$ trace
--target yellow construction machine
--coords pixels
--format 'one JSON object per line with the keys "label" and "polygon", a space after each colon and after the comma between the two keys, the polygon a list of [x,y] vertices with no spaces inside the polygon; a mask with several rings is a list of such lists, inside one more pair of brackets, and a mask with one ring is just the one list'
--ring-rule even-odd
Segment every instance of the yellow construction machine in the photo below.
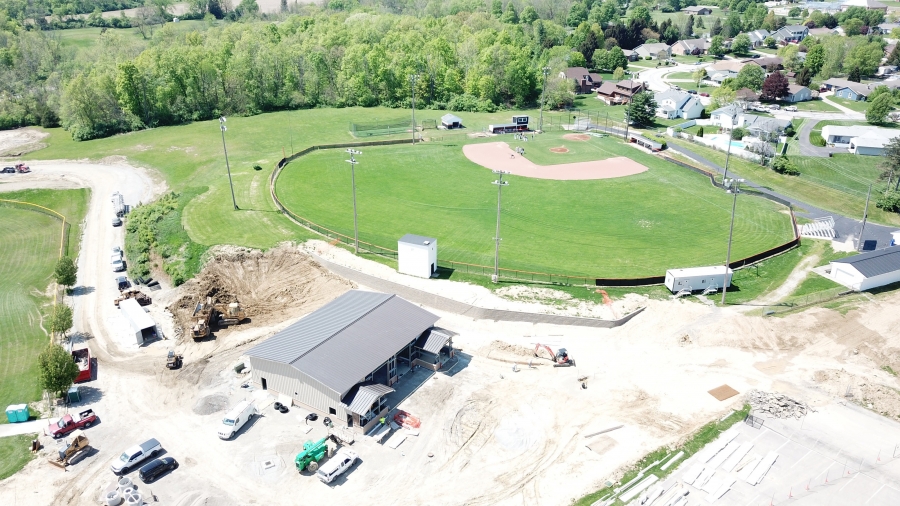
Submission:
{"label": "yellow construction machine", "polygon": [[48,459],[49,463],[60,468],[64,469],[80,456],[85,454],[92,449],[87,438],[80,429],[72,432],[71,438],[67,439],[60,447],[57,457],[52,457]]}

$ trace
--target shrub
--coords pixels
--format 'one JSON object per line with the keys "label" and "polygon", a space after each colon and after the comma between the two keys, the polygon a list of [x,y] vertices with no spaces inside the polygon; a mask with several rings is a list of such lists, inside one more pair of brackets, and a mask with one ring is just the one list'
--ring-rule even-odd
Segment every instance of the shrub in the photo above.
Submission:
{"label": "shrub", "polygon": [[883,192],[879,192],[879,195],[876,200],[876,207],[889,212],[900,212],[900,191],[887,190]]}
{"label": "shrub", "polygon": [[644,59],[648,61],[652,60],[652,56],[646,56]]}
{"label": "shrub", "polygon": [[822,147],[826,147],[826,142],[824,138],[820,134],[816,133],[810,133],[809,138],[810,143],[815,146]]}
{"label": "shrub", "polygon": [[748,132],[744,129],[739,127],[738,128],[734,128],[731,133],[731,138],[735,140],[739,140],[746,136]]}
{"label": "shrub", "polygon": [[700,126],[697,131],[697,137],[703,137],[704,135],[704,130],[703,126]]}
{"label": "shrub", "polygon": [[787,156],[782,155],[773,159],[772,164],[772,169],[777,172],[781,174],[790,175],[799,175],[800,173],[799,169],[793,164]]}

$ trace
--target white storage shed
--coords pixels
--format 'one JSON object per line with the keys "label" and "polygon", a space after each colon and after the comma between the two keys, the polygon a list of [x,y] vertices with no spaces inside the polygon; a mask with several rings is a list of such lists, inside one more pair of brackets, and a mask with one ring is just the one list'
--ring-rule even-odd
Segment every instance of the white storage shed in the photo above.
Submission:
{"label": "white storage shed", "polygon": [[672,293],[676,293],[686,289],[692,291],[700,291],[712,287],[718,290],[731,285],[731,279],[733,274],[733,270],[722,265],[723,266],[712,266],[677,269],[666,270],[665,285]]}
{"label": "white storage shed", "polygon": [[895,246],[868,252],[837,260],[831,262],[829,272],[832,279],[837,282],[857,291],[864,291],[900,281],[900,247]]}
{"label": "white storage shed", "polygon": [[129,323],[134,334],[138,345],[142,345],[147,340],[156,337],[157,332],[155,323],[152,319],[139,304],[136,299],[130,298],[119,303],[119,308],[125,318]]}
{"label": "white storage shed", "polygon": [[398,241],[398,272],[424,278],[430,278],[437,270],[437,239],[411,234],[407,234]]}

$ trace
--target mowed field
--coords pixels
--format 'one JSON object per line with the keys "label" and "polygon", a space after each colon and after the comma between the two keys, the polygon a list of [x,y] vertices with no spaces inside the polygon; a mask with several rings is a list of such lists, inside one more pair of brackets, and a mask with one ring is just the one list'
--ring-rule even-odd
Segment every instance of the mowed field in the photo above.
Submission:
{"label": "mowed field", "polygon": [[[49,313],[52,297],[47,290],[51,282],[60,247],[61,221],[44,213],[9,207],[0,207],[0,304],[0,393],[0,406],[34,401],[41,398],[41,390],[38,385],[37,354],[47,345],[48,337],[43,319]],[[69,248],[70,255],[77,253],[80,236],[79,224],[82,220],[87,206],[88,190],[33,190],[18,192],[0,193],[0,199],[27,201],[49,207],[67,216],[75,224],[71,227]],[[7,423],[5,416],[0,419],[0,423]]]}
{"label": "mowed field", "polygon": [[[511,146],[522,145],[536,163],[569,162],[625,156],[650,167],[650,171],[630,177],[589,181],[557,181],[508,176],[509,184],[503,192],[501,267],[541,272],[602,277],[632,277],[662,275],[667,268],[717,264],[724,262],[731,208],[731,196],[713,188],[706,178],[608,137],[582,142],[562,139],[562,133],[547,133],[538,141],[512,142],[512,136],[501,136],[484,141],[508,141]],[[497,193],[492,172],[464,158],[461,141],[365,148],[357,158],[356,175],[360,239],[396,250],[396,239],[407,233],[434,236],[439,240],[439,259],[492,266]],[[277,194],[285,205],[300,216],[351,237],[354,230],[349,168],[342,150],[324,150],[302,157],[287,166],[277,182]],[[790,218],[779,205],[750,196],[739,199],[732,259],[748,256],[792,239]],[[562,156],[549,153],[549,147],[564,145],[572,150]]]}

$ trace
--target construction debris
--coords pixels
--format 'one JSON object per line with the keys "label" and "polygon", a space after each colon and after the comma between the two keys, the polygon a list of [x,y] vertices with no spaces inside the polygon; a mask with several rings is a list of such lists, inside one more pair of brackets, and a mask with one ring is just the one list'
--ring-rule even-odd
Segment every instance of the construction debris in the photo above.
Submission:
{"label": "construction debris", "polygon": [[808,406],[804,403],[791,398],[783,394],[765,392],[757,390],[751,390],[746,395],[747,402],[749,402],[754,410],[771,415],[776,418],[800,418],[807,414]]}

